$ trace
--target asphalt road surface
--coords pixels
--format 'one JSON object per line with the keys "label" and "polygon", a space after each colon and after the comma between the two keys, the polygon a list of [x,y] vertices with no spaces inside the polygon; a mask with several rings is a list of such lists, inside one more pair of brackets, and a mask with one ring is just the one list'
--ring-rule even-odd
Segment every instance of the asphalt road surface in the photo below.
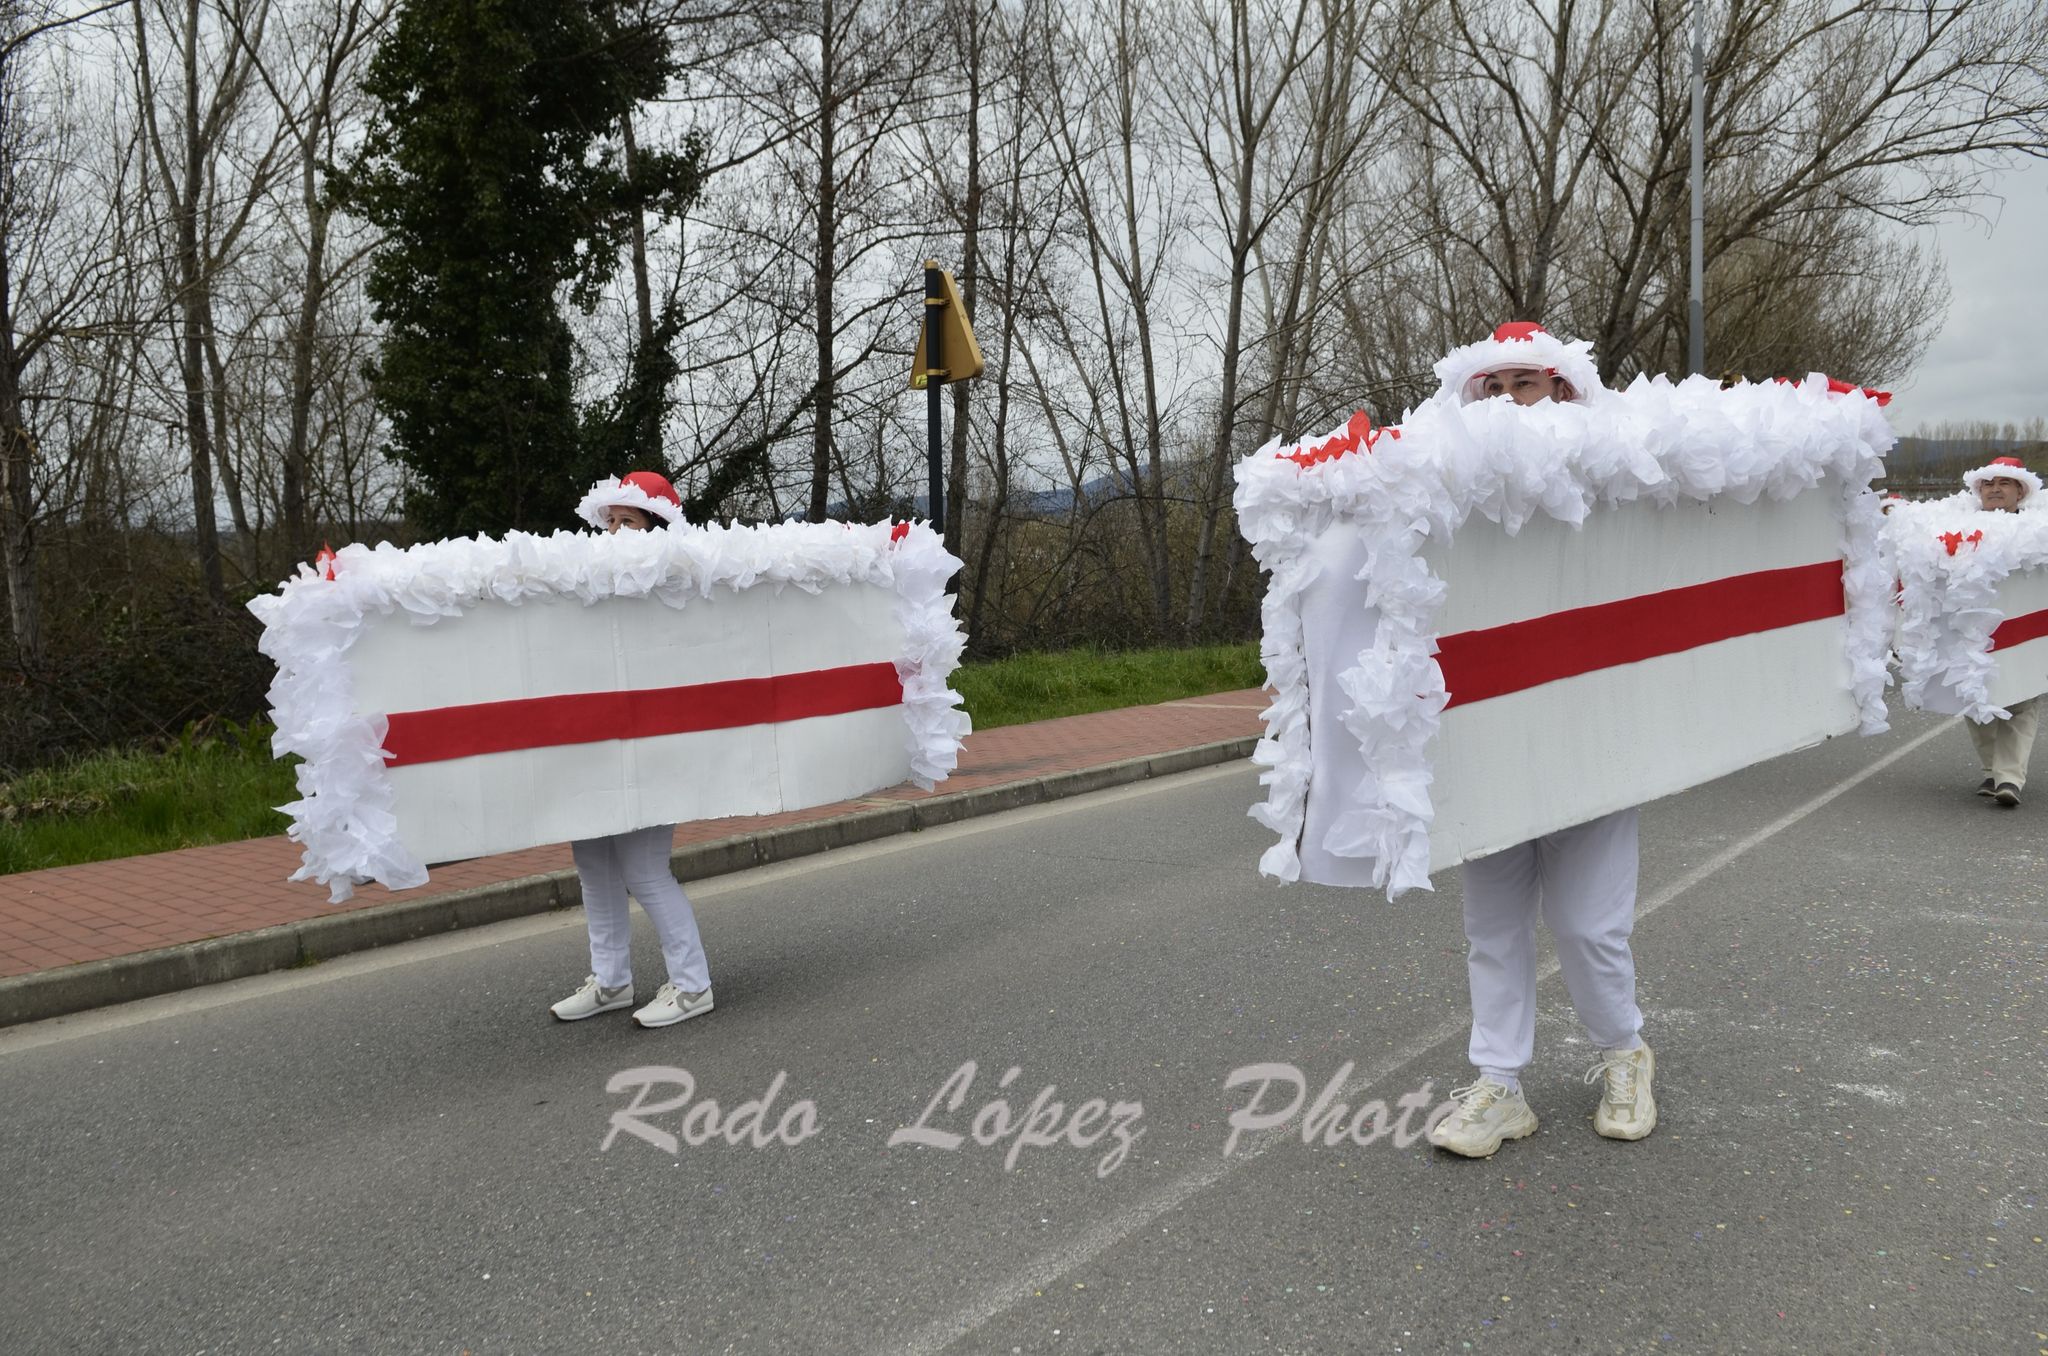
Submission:
{"label": "asphalt road surface", "polygon": [[[1544,969],[1537,1061],[1524,1080],[1542,1130],[1483,1162],[1398,1143],[1403,1105],[1429,1107],[1468,1078],[1458,872],[1403,900],[1259,880],[1255,774],[1242,766],[1196,773],[694,885],[719,1003],[708,1017],[649,1033],[619,1013],[564,1026],[545,1011],[586,972],[580,914],[523,921],[0,1034],[0,1352],[398,1352],[1595,1352],[2036,1353],[2048,1348],[2048,1097],[2042,1086],[2048,1035],[2048,789],[2014,812],[1980,801],[1964,732],[1908,714],[1880,739],[1844,738],[1645,808],[1637,952],[1663,1119],[1652,1138],[1620,1145],[1592,1133],[1587,1046],[1552,964]],[[1299,1077],[1308,1104],[1330,1085],[1340,1137],[1363,1102],[1390,1104],[1382,1137],[1330,1145],[1275,1121]],[[661,980],[659,954],[637,910],[636,966],[644,996]],[[1259,1064],[1270,1086],[1231,1079]]]}

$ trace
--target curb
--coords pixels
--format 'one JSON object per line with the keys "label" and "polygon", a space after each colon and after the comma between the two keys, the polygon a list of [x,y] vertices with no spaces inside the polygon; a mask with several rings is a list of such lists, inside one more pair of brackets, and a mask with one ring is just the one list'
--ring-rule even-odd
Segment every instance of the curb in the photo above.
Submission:
{"label": "curb", "polygon": [[[383,905],[0,980],[0,1028],[306,965],[357,951],[579,905],[578,875],[570,869],[437,896]],[[913,802],[893,803],[824,820],[687,846],[674,852],[671,865],[682,880],[693,881],[1218,764],[1247,759],[1258,741],[1248,736]]]}

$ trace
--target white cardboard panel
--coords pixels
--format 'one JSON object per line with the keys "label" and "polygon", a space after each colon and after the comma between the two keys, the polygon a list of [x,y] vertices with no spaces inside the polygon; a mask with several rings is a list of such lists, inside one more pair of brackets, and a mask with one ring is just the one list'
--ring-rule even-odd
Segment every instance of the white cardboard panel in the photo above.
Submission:
{"label": "white cardboard panel", "polygon": [[[1846,621],[1838,617],[1731,640],[1450,708],[1433,743],[1431,871],[1690,787],[1858,727],[1844,645]],[[1829,482],[1790,501],[1687,503],[1665,507],[1640,502],[1596,511],[1581,528],[1539,517],[1513,536],[1485,519],[1468,522],[1450,543],[1427,544],[1423,555],[1447,588],[1438,630],[1447,635],[1732,576],[1840,558],[1839,486]],[[1354,739],[1335,730],[1350,698],[1315,679],[1372,645],[1377,620],[1352,580],[1366,558],[1356,530],[1339,524],[1313,545],[1322,573],[1301,598],[1315,758],[1300,850],[1304,878],[1335,884],[1369,885],[1372,863],[1333,856],[1320,843],[1367,771]]]}
{"label": "white cardboard panel", "polygon": [[[2048,691],[2048,636],[1992,652],[1996,665],[1995,677],[1987,685],[1987,697],[1995,706],[2006,707]],[[2010,618],[2048,609],[2048,569],[2030,569],[2009,573],[1998,588],[1997,606],[2002,618]]]}
{"label": "white cardboard panel", "polygon": [[431,864],[614,833],[655,824],[783,810],[775,769],[773,726],[755,726],[626,742],[615,741],[514,751],[390,769],[402,844],[419,860]]}
{"label": "white cardboard panel", "polygon": [[1668,506],[1639,502],[1595,510],[1580,528],[1540,515],[1512,535],[1485,518],[1468,521],[1449,543],[1426,543],[1421,555],[1448,590],[1439,620],[1439,633],[1447,635],[1701,583],[1733,575],[1805,565],[1840,557],[1839,488],[1833,482],[1792,499],[1743,505],[1725,501],[1685,501]]}
{"label": "white cardboard panel", "polygon": [[[348,655],[358,714],[378,714],[541,696],[665,687],[895,660],[904,644],[891,593],[865,583],[812,594],[793,587],[719,591],[679,609],[651,599],[607,599],[594,603],[539,597],[518,605],[490,602],[430,626],[411,626],[401,617],[374,617]],[[420,861],[434,863],[607,834],[655,824],[775,812],[824,803],[899,783],[909,777],[911,753],[901,708],[894,707],[772,725],[507,752],[391,768],[400,841]]]}
{"label": "white cardboard panel", "polygon": [[[1438,791],[1431,840],[1432,871],[1683,789],[1857,728],[1844,649],[1846,621],[1836,618],[1720,642],[1686,652],[1568,679],[1446,711],[1434,751]],[[1788,501],[1633,504],[1596,512],[1579,528],[1543,516],[1512,537],[1492,522],[1469,523],[1450,544],[1426,547],[1424,555],[1448,589],[1439,630],[1446,635],[1731,576],[1840,558],[1839,490],[1832,482]]]}
{"label": "white cardboard panel", "polygon": [[890,592],[869,584],[850,585],[814,595],[797,588],[763,584],[747,590],[715,589],[708,598],[692,598],[680,609],[650,598],[608,598],[593,604],[545,595],[516,604],[490,601],[423,627],[391,613],[368,618],[349,652],[357,712],[396,712],[541,696],[729,680],[847,664],[894,661],[903,642]]}
{"label": "white cardboard panel", "polygon": [[910,777],[910,753],[899,708],[883,708],[785,723],[773,727],[782,807],[791,808],[830,803],[901,783]]}
{"label": "white cardboard panel", "polygon": [[1843,656],[1845,622],[1838,618],[1715,643],[1698,649],[1588,674],[1447,711],[1435,745],[1436,813],[1431,835],[1432,872],[1633,805],[1642,804],[1857,729],[1859,719]]}
{"label": "white cardboard panel", "polygon": [[[617,607],[614,619],[618,664],[610,680],[620,689],[666,687],[685,682],[713,682],[755,677],[778,671],[770,635],[770,620],[779,601],[768,588],[739,591],[716,589],[708,599],[693,599],[679,611],[653,599],[619,599],[600,606]],[[540,695],[554,691],[590,691],[589,687],[548,688],[521,695]]]}
{"label": "white cardboard panel", "polygon": [[838,588],[816,596],[790,586],[772,594],[768,643],[775,673],[797,672],[857,663],[893,661],[902,651],[902,630],[895,618],[895,597],[881,588],[863,584]]}

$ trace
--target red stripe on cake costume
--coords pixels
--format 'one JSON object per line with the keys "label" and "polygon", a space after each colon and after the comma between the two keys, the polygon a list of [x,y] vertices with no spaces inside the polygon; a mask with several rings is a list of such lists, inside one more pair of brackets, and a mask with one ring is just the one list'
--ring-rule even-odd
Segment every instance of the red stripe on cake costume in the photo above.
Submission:
{"label": "red stripe on cake costume", "polygon": [[1725,640],[1842,615],[1846,608],[1840,559],[1731,577],[1441,637],[1437,657],[1449,696],[1446,709],[1526,690],[1546,683],[1692,649]]}
{"label": "red stripe on cake costume", "polygon": [[537,697],[390,714],[385,746],[389,765],[399,766],[526,749],[701,732],[843,714],[898,705],[903,699],[901,682],[893,663],[869,663],[814,671],[661,688]]}
{"label": "red stripe on cake costume", "polygon": [[1993,652],[2003,649],[2010,649],[2022,644],[2048,635],[2048,610],[2041,610],[2010,618],[2001,623],[1992,633],[1990,647]]}

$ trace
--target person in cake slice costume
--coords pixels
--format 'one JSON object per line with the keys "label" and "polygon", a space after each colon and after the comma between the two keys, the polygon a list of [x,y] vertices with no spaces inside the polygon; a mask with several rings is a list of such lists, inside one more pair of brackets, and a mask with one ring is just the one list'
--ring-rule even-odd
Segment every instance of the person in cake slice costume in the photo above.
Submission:
{"label": "person in cake slice costume", "polygon": [[[1653,1091],[1654,1057],[1644,1041],[1631,942],[1638,883],[1638,813],[1631,807],[1470,861],[1463,865],[1463,910],[1472,1019],[1468,1056],[1478,1072],[1473,1082],[1452,1092],[1455,1109],[1432,1127],[1428,1138],[1437,1148],[1468,1157],[1489,1157],[1506,1141],[1527,1136],[1539,1125],[1518,1080],[1533,1058],[1537,992],[1537,923],[1548,923],[1576,1014],[1600,1055],[1586,1079],[1600,1087],[1593,1128],[1606,1138],[1637,1141],[1653,1131],[1658,1117]],[[1531,408],[1550,402],[1594,403],[1609,397],[1585,343],[1564,344],[1535,323],[1502,324],[1487,340],[1458,349],[1437,364],[1438,401],[1464,404],[1493,399]]]}
{"label": "person in cake slice costume", "polygon": [[[591,971],[581,988],[549,1009],[559,1021],[576,1021],[634,1005],[635,995],[630,953],[631,931],[628,895],[638,900],[656,929],[668,974],[652,1001],[632,1013],[636,1025],[651,1028],[673,1025],[713,1010],[713,995],[706,957],[692,905],[670,869],[675,824],[662,824],[571,844],[580,883],[588,936]],[[657,473],[641,471],[597,483],[578,506],[578,515],[593,528],[606,532],[655,530],[681,520],[681,501],[671,483]]]}
{"label": "person in cake slice costume", "polygon": [[[1964,721],[1984,772],[1976,793],[2009,808],[2019,806],[2037,728],[2037,697],[2009,704],[2010,716],[1984,722]],[[2048,506],[2048,500],[2040,499],[2041,479],[2017,457],[2003,456],[1964,475],[1965,486],[1975,493],[1982,512],[2037,512]]]}

